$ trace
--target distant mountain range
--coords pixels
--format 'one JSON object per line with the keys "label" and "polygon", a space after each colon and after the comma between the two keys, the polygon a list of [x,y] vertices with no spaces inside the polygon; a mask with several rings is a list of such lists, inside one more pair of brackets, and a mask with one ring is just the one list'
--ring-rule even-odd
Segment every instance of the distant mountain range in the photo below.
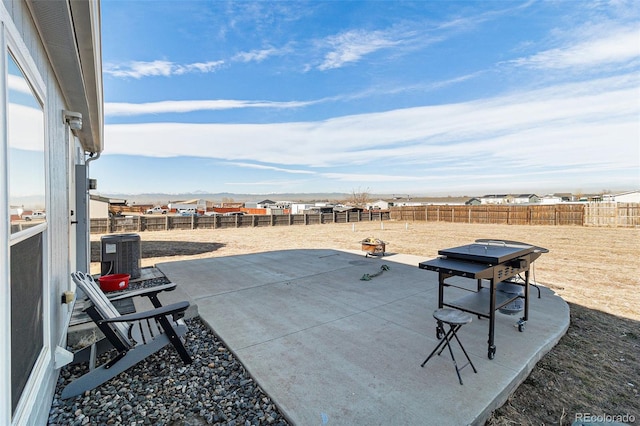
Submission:
{"label": "distant mountain range", "polygon": [[97,195],[113,199],[123,199],[130,203],[148,204],[151,203],[165,203],[197,199],[203,199],[216,202],[227,201],[245,202],[250,201],[261,201],[267,199],[274,201],[279,201],[283,200],[290,201],[339,201],[347,199],[351,194],[343,193],[288,193],[254,194],[232,193],[224,192],[220,193],[193,192],[189,193],[177,193],[173,194],[161,193],[127,194],[109,194],[101,193]]}
{"label": "distant mountain range", "polygon": [[[203,199],[214,202],[244,202],[269,200],[276,201],[309,202],[342,202],[352,197],[353,193],[280,193],[258,194],[236,193],[209,193],[196,191],[198,192],[168,194],[164,193],[125,194],[109,193],[111,194],[92,192],[93,194],[112,199],[126,200],[127,204],[167,204],[171,202],[176,202],[197,199]],[[369,198],[372,202],[381,199],[390,201],[407,202],[442,202],[457,203],[466,201],[473,196],[456,196],[434,197],[404,194],[374,194],[370,193]]]}
{"label": "distant mountain range", "polygon": [[[218,193],[209,193],[201,191],[182,193],[150,193],[136,194],[102,193],[98,191],[91,191],[91,195],[97,195],[114,200],[126,200],[127,204],[141,204],[166,205],[171,202],[177,202],[196,199],[204,199],[215,203],[226,202],[257,202],[269,199],[273,201],[310,202],[326,202],[337,203],[345,201],[352,197],[353,193],[341,193],[337,192],[325,193],[274,193],[264,194],[230,193],[226,192]],[[463,203],[473,196],[449,196],[433,197],[422,195],[400,194],[377,194],[369,193],[369,200],[374,201],[381,199],[389,201],[404,202],[456,203]],[[11,206],[23,206],[28,209],[44,209],[43,196],[26,196],[24,197],[11,197]]]}

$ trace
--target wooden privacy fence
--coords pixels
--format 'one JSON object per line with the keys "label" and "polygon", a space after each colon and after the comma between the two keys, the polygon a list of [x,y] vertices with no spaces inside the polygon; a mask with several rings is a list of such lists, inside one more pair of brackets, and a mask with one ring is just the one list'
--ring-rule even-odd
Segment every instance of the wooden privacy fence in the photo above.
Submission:
{"label": "wooden privacy fence", "polygon": [[118,217],[106,219],[91,219],[91,233],[133,232],[146,231],[205,229],[323,224],[389,220],[404,221],[436,221],[461,223],[528,225],[545,225],[552,226],[565,225],[607,227],[625,227],[636,228],[640,227],[640,203],[582,203],[578,204],[534,205],[479,205],[475,206],[459,205],[438,205],[393,207],[389,210],[382,211],[378,210],[358,212],[280,215],[206,216],[175,216],[171,215]]}
{"label": "wooden privacy fence", "polygon": [[277,215],[245,215],[225,216],[221,215],[209,216],[177,216],[173,215],[151,216],[137,216],[96,219],[91,219],[90,232],[102,234],[122,232],[132,232],[170,230],[214,229],[275,226],[305,225],[335,223],[343,223],[390,220],[390,211],[373,210],[371,211],[312,214]]}
{"label": "wooden privacy fence", "polygon": [[640,227],[640,203],[590,203],[585,210],[585,226],[614,227]]}
{"label": "wooden privacy fence", "polygon": [[556,225],[599,226],[624,227],[640,227],[640,203],[582,203],[580,204],[529,205],[436,205],[395,207],[391,208],[391,219],[401,221],[437,221],[458,223],[501,224],[524,225]]}

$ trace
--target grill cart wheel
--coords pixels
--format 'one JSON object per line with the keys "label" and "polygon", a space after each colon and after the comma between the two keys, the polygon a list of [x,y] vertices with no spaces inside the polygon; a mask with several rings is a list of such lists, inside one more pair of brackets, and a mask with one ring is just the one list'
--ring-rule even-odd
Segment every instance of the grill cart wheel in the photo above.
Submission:
{"label": "grill cart wheel", "polygon": [[496,351],[496,347],[495,345],[491,345],[488,350],[488,357],[490,360],[494,359]]}
{"label": "grill cart wheel", "polygon": [[523,332],[525,329],[526,323],[527,322],[522,319],[517,323],[519,333],[520,332]]}

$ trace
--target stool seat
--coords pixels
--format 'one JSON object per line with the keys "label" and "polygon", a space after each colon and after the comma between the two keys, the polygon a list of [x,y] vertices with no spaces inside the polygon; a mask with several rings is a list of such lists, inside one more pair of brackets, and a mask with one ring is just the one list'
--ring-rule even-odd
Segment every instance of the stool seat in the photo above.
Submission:
{"label": "stool seat", "polygon": [[[460,384],[463,384],[460,371],[470,364],[475,374],[477,371],[465,349],[459,339],[457,333],[462,326],[472,322],[472,318],[470,314],[462,311],[445,308],[441,308],[433,311],[433,316],[437,321],[437,333],[440,340],[436,347],[420,366],[423,367],[432,358],[434,354],[440,355],[446,347],[449,352],[457,374]],[[467,359],[467,363],[459,368],[450,343],[455,340]],[[445,333],[443,324],[447,324],[450,329]]]}
{"label": "stool seat", "polygon": [[445,308],[434,310],[433,316],[436,320],[441,321],[448,324],[455,325],[462,325],[467,324],[472,322],[472,316],[465,312],[457,310]]}

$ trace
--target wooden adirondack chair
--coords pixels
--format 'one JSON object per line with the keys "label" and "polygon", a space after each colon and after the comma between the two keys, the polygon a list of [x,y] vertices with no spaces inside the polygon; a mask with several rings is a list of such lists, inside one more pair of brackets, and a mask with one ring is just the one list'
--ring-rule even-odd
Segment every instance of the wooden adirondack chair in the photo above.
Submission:
{"label": "wooden adirondack chair", "polygon": [[[175,303],[167,306],[162,306],[157,296],[159,292],[175,290],[176,284],[172,283],[134,291],[108,299],[91,276],[82,272],[72,273],[72,279],[91,301],[91,305],[84,310],[106,337],[91,345],[74,353],[74,363],[89,361],[90,371],[67,385],[63,390],[61,398],[65,399],[75,396],[100,385],[136,364],[171,343],[185,364],[190,364],[192,360],[181,339],[188,329],[181,319],[189,305],[187,301]],[[121,316],[110,301],[134,297],[137,296],[147,296],[156,309]],[[96,355],[112,348],[116,348],[116,356],[98,367],[95,366]]]}

